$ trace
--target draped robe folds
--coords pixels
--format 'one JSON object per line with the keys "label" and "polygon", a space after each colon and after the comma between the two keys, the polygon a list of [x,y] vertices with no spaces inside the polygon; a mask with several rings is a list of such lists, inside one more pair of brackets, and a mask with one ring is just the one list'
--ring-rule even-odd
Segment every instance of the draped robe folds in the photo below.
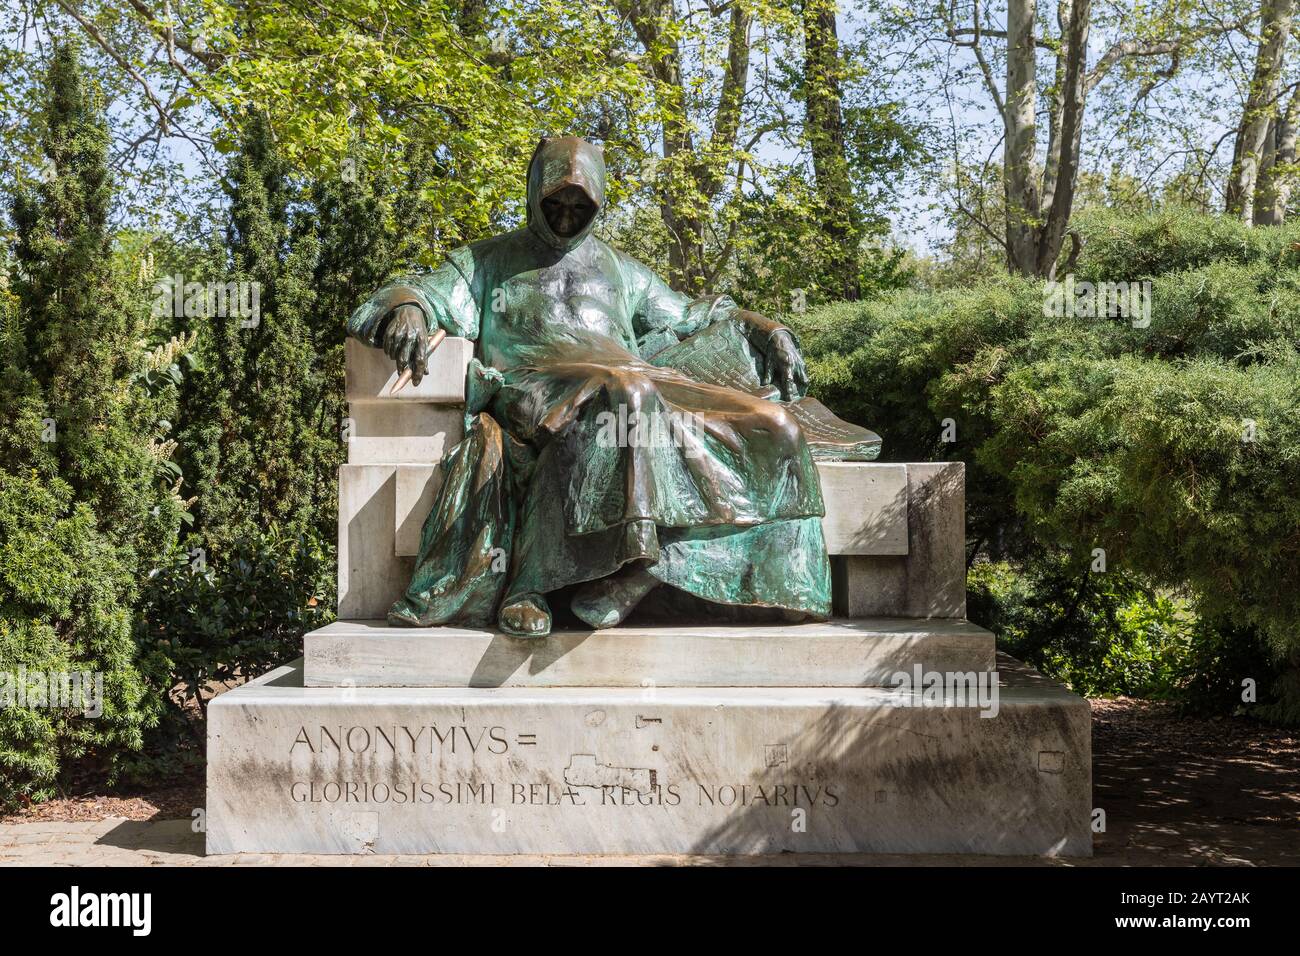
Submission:
{"label": "draped robe folds", "polygon": [[780,327],[721,296],[692,300],[674,291],[647,268],[587,233],[558,238],[541,222],[540,199],[573,182],[603,204],[603,163],[571,140],[548,157],[544,142],[529,169],[529,225],[452,252],[440,269],[388,283],[351,317],[348,332],[371,346],[381,346],[386,322],[398,305],[417,304],[429,327],[477,342],[467,385],[466,437],[443,460],[444,479],[423,529],[413,580],[388,615],[396,624],[490,626],[503,603],[611,575],[629,562],[641,560],[656,579],[713,603],[774,608],[824,618],[830,611],[830,574],[821,524],[824,503],[808,444],[790,411],[758,388],[748,391],[709,383],[655,358],[693,336],[748,369],[756,386],[766,378],[765,342]]}

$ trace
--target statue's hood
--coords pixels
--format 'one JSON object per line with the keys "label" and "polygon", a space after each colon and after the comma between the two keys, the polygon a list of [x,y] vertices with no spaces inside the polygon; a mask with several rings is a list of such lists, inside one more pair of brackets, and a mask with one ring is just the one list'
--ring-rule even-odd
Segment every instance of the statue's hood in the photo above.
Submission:
{"label": "statue's hood", "polygon": [[[543,138],[539,143],[529,164],[527,180],[527,227],[544,242],[562,252],[576,247],[587,237],[604,207],[606,174],[602,149],[578,137],[567,136],[555,138]],[[596,207],[596,213],[580,232],[570,237],[562,237],[552,231],[542,211],[542,200],[567,186],[577,186],[583,190]]]}

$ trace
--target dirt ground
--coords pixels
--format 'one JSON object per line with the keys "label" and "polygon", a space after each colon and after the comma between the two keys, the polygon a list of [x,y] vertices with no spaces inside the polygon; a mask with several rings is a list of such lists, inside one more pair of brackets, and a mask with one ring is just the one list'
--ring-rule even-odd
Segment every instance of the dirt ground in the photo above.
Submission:
{"label": "dirt ground", "polygon": [[[1263,726],[1244,719],[1201,720],[1178,717],[1165,705],[1127,699],[1093,700],[1094,805],[1106,812],[1105,831],[1095,835],[1093,865],[1300,865],[1300,733]],[[189,821],[194,809],[205,805],[202,773],[144,791],[71,794],[0,819],[8,832],[18,832],[11,824],[91,823],[119,818],[131,821]],[[188,850],[201,855],[200,840]]]}
{"label": "dirt ground", "polygon": [[1106,832],[1095,835],[1093,848],[1098,857],[1172,864],[1217,864],[1300,865],[1300,732],[1264,726],[1245,719],[1198,720],[1178,717],[1165,705],[1127,699],[1091,701],[1093,714],[1094,805],[1106,811]]}

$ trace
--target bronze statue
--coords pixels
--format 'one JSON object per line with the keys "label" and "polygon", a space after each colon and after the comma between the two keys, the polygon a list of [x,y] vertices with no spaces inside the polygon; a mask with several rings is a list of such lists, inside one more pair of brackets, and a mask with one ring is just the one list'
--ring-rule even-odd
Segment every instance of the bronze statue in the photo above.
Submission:
{"label": "bronze statue", "polygon": [[455,250],[441,267],[425,275],[404,277],[381,288],[349,321],[349,333],[383,350],[418,381],[425,371],[429,336],[440,331],[477,341],[467,387],[467,437],[446,456],[444,481],[423,529],[416,569],[406,593],[389,611],[389,620],[414,626],[491,624],[517,637],[545,637],[553,622],[547,595],[567,588],[573,613],[594,629],[615,626],[654,588],[665,584],[710,602],[824,618],[830,613],[829,567],[820,521],[823,505],[809,437],[816,437],[819,456],[873,458],[880,448],[876,435],[838,421],[805,394],[808,379],[795,336],[781,324],[739,308],[726,295],[692,299],[672,290],[652,271],[589,234],[605,203],[605,169],[601,149],[575,137],[542,139],[528,165],[526,226]]}

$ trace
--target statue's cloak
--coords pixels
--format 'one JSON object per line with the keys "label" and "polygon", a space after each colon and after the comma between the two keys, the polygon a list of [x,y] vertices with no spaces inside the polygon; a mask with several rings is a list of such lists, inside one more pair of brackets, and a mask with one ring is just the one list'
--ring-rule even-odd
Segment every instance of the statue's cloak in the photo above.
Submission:
{"label": "statue's cloak", "polygon": [[348,331],[371,346],[381,345],[385,323],[395,307],[414,302],[430,325],[477,342],[468,385],[467,436],[444,460],[444,479],[424,530],[413,580],[389,618],[411,624],[491,625],[502,602],[608,576],[630,561],[642,561],[657,579],[709,602],[780,609],[824,618],[830,611],[830,575],[821,525],[823,503],[814,462],[794,411],[777,400],[766,373],[767,340],[783,326],[738,308],[727,296],[691,300],[672,290],[647,268],[590,235],[595,216],[574,236],[555,235],[542,212],[542,200],[569,186],[581,187],[598,211],[604,204],[604,164],[599,149],[577,138],[543,140],[528,167],[528,221],[524,227],[453,251],[440,269],[388,283],[352,316]]}

